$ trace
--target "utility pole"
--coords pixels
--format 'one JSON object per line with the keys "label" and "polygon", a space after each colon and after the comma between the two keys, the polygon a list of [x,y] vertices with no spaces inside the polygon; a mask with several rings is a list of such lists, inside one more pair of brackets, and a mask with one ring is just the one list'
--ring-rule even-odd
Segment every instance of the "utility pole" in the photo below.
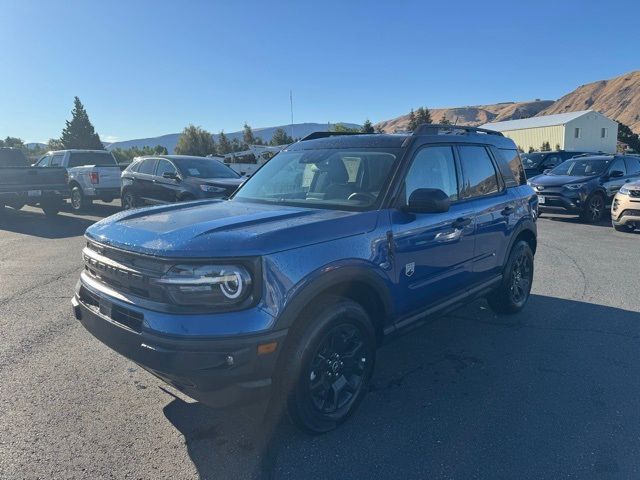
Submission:
{"label": "utility pole", "polygon": [[291,138],[294,139],[295,139],[294,134],[294,128],[293,126],[294,122],[293,107],[293,103],[292,90],[290,90],[290,101],[291,119],[291,123],[290,127],[291,133]]}

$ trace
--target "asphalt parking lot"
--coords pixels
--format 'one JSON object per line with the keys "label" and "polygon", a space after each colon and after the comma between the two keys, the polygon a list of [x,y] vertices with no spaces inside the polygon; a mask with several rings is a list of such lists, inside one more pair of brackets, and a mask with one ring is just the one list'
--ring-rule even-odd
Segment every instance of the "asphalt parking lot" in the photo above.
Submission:
{"label": "asphalt parking lot", "polygon": [[253,410],[213,411],[179,395],[140,368],[109,350],[88,334],[72,316],[69,301],[81,267],[82,233],[92,222],[117,210],[116,206],[101,204],[88,216],[65,214],[47,220],[38,209],[4,213],[0,226],[0,479],[70,478],[460,478],[639,478],[640,470],[640,234],[618,234],[606,223],[586,226],[571,218],[541,219],[533,296],[524,312],[513,317],[495,317],[481,300],[444,318],[436,319],[381,349],[371,391],[354,417],[337,431],[318,437],[308,437],[287,424],[267,433]]}

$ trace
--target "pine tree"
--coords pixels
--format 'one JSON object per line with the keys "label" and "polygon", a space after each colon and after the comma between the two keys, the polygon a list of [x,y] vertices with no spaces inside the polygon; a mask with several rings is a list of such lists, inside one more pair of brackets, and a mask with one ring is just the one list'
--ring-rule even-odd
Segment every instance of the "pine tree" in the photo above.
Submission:
{"label": "pine tree", "polygon": [[205,156],[211,154],[215,154],[217,149],[211,133],[200,127],[196,126],[190,124],[185,128],[180,136],[174,153],[184,155]]}
{"label": "pine tree", "polygon": [[451,122],[446,118],[444,113],[439,121],[440,124],[451,124]]}
{"label": "pine tree", "polygon": [[74,99],[74,108],[72,111],[72,119],[66,121],[66,125],[62,132],[60,141],[65,149],[103,149],[104,147],[99,137],[90,121],[87,112],[77,95]]}
{"label": "pine tree", "polygon": [[561,147],[559,143],[558,142],[555,146],[555,150],[558,151],[562,150],[561,149]]}
{"label": "pine tree", "polygon": [[237,137],[232,139],[231,143],[232,151],[234,152],[238,152],[243,151],[247,149],[247,145],[246,144],[242,142],[241,142]]}
{"label": "pine tree", "polygon": [[233,151],[231,143],[228,138],[224,133],[224,131],[220,131],[218,138],[218,154],[225,155]]}
{"label": "pine tree", "polygon": [[542,143],[541,150],[539,150],[545,152],[547,151],[551,151],[550,142],[546,141]]}
{"label": "pine tree", "polygon": [[362,133],[374,133],[375,131],[373,126],[370,120],[368,119],[367,118],[364,122],[362,127],[361,130]]}
{"label": "pine tree", "polygon": [[286,145],[290,144],[294,142],[293,138],[287,134],[283,128],[277,128],[274,132],[270,144],[274,146],[282,145]]}
{"label": "pine tree", "polygon": [[429,109],[425,107],[419,107],[416,113],[416,117],[417,125],[428,124],[432,123],[432,121]]}
{"label": "pine tree", "polygon": [[528,153],[532,153],[536,151],[535,150],[533,146],[530,146],[528,152]]}
{"label": "pine tree", "polygon": [[416,115],[413,109],[411,109],[409,116],[408,124],[407,128],[409,131],[413,131],[418,127]]}
{"label": "pine tree", "polygon": [[243,142],[247,145],[252,145],[256,143],[256,139],[250,126],[245,122],[243,128]]}

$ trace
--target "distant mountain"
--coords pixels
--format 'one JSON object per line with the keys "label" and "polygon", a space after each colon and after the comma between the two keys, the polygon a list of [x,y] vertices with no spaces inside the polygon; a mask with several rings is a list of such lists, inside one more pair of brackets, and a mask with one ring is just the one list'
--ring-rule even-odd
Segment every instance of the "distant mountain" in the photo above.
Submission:
{"label": "distant mountain", "polygon": [[[550,100],[538,100],[526,102],[512,102],[484,105],[450,108],[430,109],[432,120],[437,123],[443,116],[452,123],[475,126],[490,122],[504,121],[553,114],[593,109],[616,121],[626,124],[636,133],[640,133],[640,71],[635,71],[609,80],[605,80],[583,85],[556,101]],[[375,125],[387,132],[407,129],[409,114],[407,113],[395,118],[379,122]]]}
{"label": "distant mountain", "polygon": [[[298,123],[298,124],[259,128],[253,128],[254,135],[261,138],[266,142],[270,141],[276,129],[281,128],[285,129],[287,133],[295,138],[300,138],[318,131],[325,131],[330,128],[330,124],[312,123]],[[119,148],[126,149],[134,147],[141,148],[145,146],[155,147],[157,145],[162,145],[171,153],[173,153],[178,141],[180,134],[176,133],[155,137],[117,142],[105,145],[108,150]],[[225,133],[229,140],[236,138],[242,139],[242,131],[235,132]],[[360,125],[349,123],[342,124],[350,128],[360,128]],[[214,140],[218,141],[218,134],[213,134]]]}
{"label": "distant mountain", "polygon": [[34,143],[29,143],[25,144],[26,148],[30,150],[38,149],[42,149],[46,147],[47,145],[43,143],[33,142]]}

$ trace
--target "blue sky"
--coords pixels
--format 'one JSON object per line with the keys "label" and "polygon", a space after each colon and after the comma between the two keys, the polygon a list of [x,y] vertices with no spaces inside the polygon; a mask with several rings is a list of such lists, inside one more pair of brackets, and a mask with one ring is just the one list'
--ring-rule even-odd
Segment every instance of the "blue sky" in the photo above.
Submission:
{"label": "blue sky", "polygon": [[239,130],[245,120],[255,127],[289,123],[289,90],[293,89],[295,122],[354,122],[386,120],[423,104],[429,107],[456,106],[538,98],[555,99],[584,83],[610,78],[639,68],[640,42],[635,24],[640,16],[640,1],[495,1],[491,2],[365,1],[282,2],[276,1],[150,1],[0,0],[0,44],[2,48],[2,67],[0,71],[0,138],[10,134],[34,142],[58,136],[71,111],[73,95],[79,95],[103,140],[124,140],[177,132],[190,122],[214,132]]}

